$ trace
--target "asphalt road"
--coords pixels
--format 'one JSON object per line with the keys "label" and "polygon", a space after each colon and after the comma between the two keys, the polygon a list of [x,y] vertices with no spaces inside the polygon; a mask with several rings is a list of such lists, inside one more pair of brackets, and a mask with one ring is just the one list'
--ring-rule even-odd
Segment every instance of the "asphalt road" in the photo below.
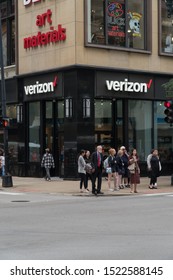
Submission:
{"label": "asphalt road", "polygon": [[0,260],[15,260],[19,259],[26,260],[41,260],[45,259],[50,260],[70,260],[102,259],[109,260],[122,260],[126,259],[131,260],[135,259],[140,260],[173,260],[173,195],[168,194],[158,195],[125,196],[109,197],[104,196],[96,197],[84,197],[68,195],[60,195],[24,193],[12,193],[0,192]]}

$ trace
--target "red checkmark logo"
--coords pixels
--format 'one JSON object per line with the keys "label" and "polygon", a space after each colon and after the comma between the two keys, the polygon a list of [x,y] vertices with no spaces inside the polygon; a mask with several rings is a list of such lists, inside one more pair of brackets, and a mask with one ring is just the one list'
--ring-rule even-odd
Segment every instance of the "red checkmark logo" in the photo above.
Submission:
{"label": "red checkmark logo", "polygon": [[150,79],[150,80],[147,84],[147,88],[150,89],[152,83],[152,79]]}
{"label": "red checkmark logo", "polygon": [[55,76],[53,83],[54,88],[57,84],[58,78],[58,77],[59,76]]}

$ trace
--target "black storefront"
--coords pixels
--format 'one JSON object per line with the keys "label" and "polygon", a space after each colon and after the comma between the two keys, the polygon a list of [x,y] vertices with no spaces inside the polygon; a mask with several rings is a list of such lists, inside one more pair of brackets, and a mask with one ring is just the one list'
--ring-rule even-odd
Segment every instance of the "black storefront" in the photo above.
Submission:
{"label": "black storefront", "polygon": [[80,150],[85,149],[93,152],[96,146],[99,144],[103,145],[105,156],[110,146],[118,149],[121,145],[125,145],[129,150],[133,147],[137,148],[141,161],[142,176],[146,174],[146,158],[152,147],[158,148],[163,164],[163,175],[172,174],[172,143],[173,139],[172,130],[168,124],[164,122],[164,102],[167,98],[166,93],[162,85],[170,80],[171,76],[165,75],[113,70],[109,69],[97,69],[89,67],[69,67],[48,72],[18,77],[18,92],[19,98],[18,102],[22,104],[23,117],[21,122],[18,126],[18,133],[20,136],[20,140],[18,144],[18,176],[34,176],[39,177],[43,176],[43,172],[40,166],[41,157],[46,147],[51,148],[56,164],[56,168],[52,172],[52,176],[58,176],[70,179],[78,178],[77,167],[77,157]]}

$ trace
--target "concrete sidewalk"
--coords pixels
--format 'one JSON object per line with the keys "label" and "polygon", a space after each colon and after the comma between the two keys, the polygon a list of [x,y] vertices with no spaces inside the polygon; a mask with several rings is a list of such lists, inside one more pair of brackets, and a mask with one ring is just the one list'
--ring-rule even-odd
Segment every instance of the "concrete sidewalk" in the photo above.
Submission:
{"label": "concrete sidewalk", "polygon": [[[13,187],[4,187],[0,186],[0,191],[8,192],[39,193],[46,193],[66,195],[77,195],[88,196],[88,193],[80,193],[79,186],[79,180],[70,181],[62,179],[54,176],[50,182],[46,181],[42,178],[20,177],[12,177]],[[104,195],[109,195],[113,196],[122,195],[129,195],[150,194],[169,193],[173,193],[173,186],[171,186],[171,176],[167,176],[163,177],[158,177],[158,189],[149,189],[148,186],[149,182],[149,178],[142,176],[140,186],[139,184],[137,188],[138,192],[137,194],[131,193],[129,188],[122,189],[118,191],[112,192],[108,190],[107,180],[103,176],[102,186],[102,190],[104,193]],[[89,189],[91,192],[91,183],[89,180]],[[113,188],[113,181],[112,186]]]}

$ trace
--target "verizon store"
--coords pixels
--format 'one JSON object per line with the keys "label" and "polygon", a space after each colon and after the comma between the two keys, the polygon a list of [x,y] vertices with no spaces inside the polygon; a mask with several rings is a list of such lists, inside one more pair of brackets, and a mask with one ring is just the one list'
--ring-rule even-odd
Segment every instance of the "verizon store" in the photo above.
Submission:
{"label": "verizon store", "polygon": [[[64,1],[46,0],[24,0],[18,2],[18,59],[17,72],[18,98],[17,102],[18,128],[15,135],[12,139],[16,162],[16,169],[10,173],[22,176],[33,176],[40,177],[44,174],[40,166],[41,159],[46,147],[50,148],[53,154],[56,168],[52,171],[52,175],[67,178],[78,178],[77,165],[77,157],[81,149],[88,150],[92,153],[97,145],[102,145],[106,156],[110,147],[118,148],[123,144],[129,152],[135,146],[139,155],[142,175],[146,175],[146,159],[152,148],[158,148],[163,167],[163,175],[172,174],[171,164],[173,160],[173,134],[169,124],[164,122],[164,101],[169,97],[163,86],[173,77],[167,74],[167,68],[171,69],[170,60],[164,60],[165,64],[160,64],[160,58],[153,49],[154,65],[166,65],[162,70],[166,74],[159,74],[159,69],[155,69],[148,61],[152,55],[151,48],[151,36],[146,37],[142,34],[150,34],[147,30],[148,17],[150,18],[151,5],[150,1],[142,1],[137,5],[128,1],[124,1],[131,6],[131,17],[136,12],[141,15],[146,13],[146,18],[142,17],[141,33],[136,37],[133,32],[126,34],[128,24],[130,20],[129,15],[124,16],[126,10],[124,5],[120,5],[121,9],[118,22],[110,21],[109,9],[117,7],[113,1],[110,6],[107,1],[79,1],[80,5],[76,6],[69,0]],[[104,29],[102,25],[106,14],[108,21]],[[136,71],[136,61],[141,61],[141,67]]]}
{"label": "verizon store", "polygon": [[142,175],[146,175],[146,158],[152,148],[157,146],[163,166],[163,172],[167,174],[172,173],[170,164],[173,159],[172,150],[172,131],[167,123],[164,122],[164,102],[167,98],[166,93],[162,85],[170,80],[172,77],[129,72],[121,72],[109,69],[105,70],[101,69],[78,67],[73,68],[69,67],[47,73],[43,72],[38,75],[25,75],[19,79],[20,89],[23,96],[23,111],[25,112],[23,121],[25,125],[25,139],[26,151],[24,168],[21,175],[36,176],[42,176],[42,171],[40,167],[40,160],[46,146],[48,146],[52,151],[55,161],[56,167],[52,174],[58,176],[68,178],[77,178],[77,157],[80,150],[85,149],[93,152],[98,144],[104,146],[104,154],[107,155],[109,147],[114,147],[117,149],[124,144],[129,152],[134,146],[137,150],[141,161],[141,167]]}

